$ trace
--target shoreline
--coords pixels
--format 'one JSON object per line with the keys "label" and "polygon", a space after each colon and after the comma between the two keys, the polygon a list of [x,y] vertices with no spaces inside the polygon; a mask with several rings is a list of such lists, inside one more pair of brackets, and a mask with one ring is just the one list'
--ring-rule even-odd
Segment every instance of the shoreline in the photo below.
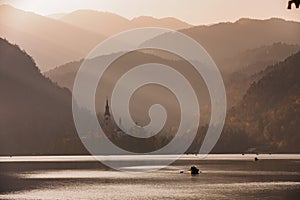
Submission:
{"label": "shoreline", "polygon": [[173,154],[175,155],[103,155],[99,156],[87,155],[76,155],[68,156],[70,155],[50,156],[0,156],[0,163],[23,162],[90,162],[103,160],[104,161],[118,161],[151,160],[166,160],[170,159],[185,160],[203,160],[201,161],[210,160],[252,160],[256,157],[259,159],[282,160],[300,160],[300,154],[210,154],[206,155],[196,154],[187,154],[179,155]]}

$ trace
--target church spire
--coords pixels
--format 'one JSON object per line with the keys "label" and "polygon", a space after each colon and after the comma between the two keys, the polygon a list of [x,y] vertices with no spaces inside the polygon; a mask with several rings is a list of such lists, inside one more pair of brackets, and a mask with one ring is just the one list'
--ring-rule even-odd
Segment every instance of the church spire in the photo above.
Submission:
{"label": "church spire", "polygon": [[106,119],[110,117],[110,111],[108,102],[108,98],[106,98],[106,103],[104,116],[105,118]]}

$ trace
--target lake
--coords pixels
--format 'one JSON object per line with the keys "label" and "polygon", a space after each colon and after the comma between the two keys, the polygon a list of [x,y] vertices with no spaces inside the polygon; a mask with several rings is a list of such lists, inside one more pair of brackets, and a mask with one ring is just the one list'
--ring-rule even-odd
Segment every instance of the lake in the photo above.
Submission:
{"label": "lake", "polygon": [[[250,154],[244,155],[236,154],[226,155],[210,155],[200,161],[196,155],[185,155],[171,165],[158,170],[142,173],[123,172],[112,170],[89,156],[46,156],[0,157],[0,199],[245,199],[300,199],[300,155],[282,155],[268,154],[260,155]],[[140,157],[128,156],[107,156],[100,159],[111,159],[130,163],[134,169],[140,166],[133,165],[134,161],[145,159],[149,163],[160,163],[156,161],[168,159],[168,156],[144,156]],[[192,176],[186,171],[193,165],[197,166],[202,172],[196,176]],[[149,165],[141,167],[152,169],[158,166]],[[258,161],[254,162],[254,157],[258,157]],[[179,173],[182,169],[183,173]]]}

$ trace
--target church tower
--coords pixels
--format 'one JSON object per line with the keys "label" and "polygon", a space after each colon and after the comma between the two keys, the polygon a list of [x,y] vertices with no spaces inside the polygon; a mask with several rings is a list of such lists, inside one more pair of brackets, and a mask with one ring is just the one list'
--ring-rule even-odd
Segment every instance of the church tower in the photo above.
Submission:
{"label": "church tower", "polygon": [[111,117],[110,112],[110,107],[109,109],[108,99],[106,99],[106,103],[104,117],[105,125],[108,125],[110,121],[110,115]]}

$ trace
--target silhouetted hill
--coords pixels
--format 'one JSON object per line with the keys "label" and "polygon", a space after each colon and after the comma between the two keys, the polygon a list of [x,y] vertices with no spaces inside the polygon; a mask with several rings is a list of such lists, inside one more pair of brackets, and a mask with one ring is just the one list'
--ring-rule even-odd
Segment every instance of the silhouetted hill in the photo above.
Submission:
{"label": "silhouetted hill", "polygon": [[[269,151],[284,152],[295,152],[299,153],[300,129],[300,60],[300,51],[284,61],[269,67],[265,70],[264,76],[258,81],[253,83],[240,103],[229,112],[227,124],[230,130],[235,130],[241,134],[244,134],[243,139],[240,144],[236,143],[227,146],[237,146],[241,147],[243,145],[250,147],[258,147]],[[233,133],[225,134],[224,138]],[[247,141],[248,144],[243,144],[243,141]]]}
{"label": "silhouetted hill", "polygon": [[38,154],[57,154],[83,152],[83,149],[75,131],[72,118],[71,95],[68,89],[63,89],[53,83],[42,75],[31,57],[24,52],[20,50],[18,46],[9,44],[6,40],[0,39],[0,91],[1,95],[0,102],[0,155],[12,155],[21,154],[25,155]]}
{"label": "silhouetted hill", "polygon": [[17,44],[28,52],[34,59],[42,71],[45,71],[67,62],[80,59],[86,55],[94,46],[104,39],[104,37],[98,34],[76,27],[58,20],[50,19],[50,18],[35,14],[31,12],[26,12],[7,5],[2,5],[0,8],[0,37],[5,38],[12,42]]}
{"label": "silhouetted hill", "polygon": [[107,12],[100,12],[92,10],[78,10],[71,13],[67,14],[59,19],[65,22],[77,26],[84,29],[89,30],[102,35],[109,36],[134,28],[149,27],[160,27],[173,29],[175,30],[179,29],[188,28],[192,26],[175,18],[167,18],[157,19],[152,17],[148,17],[144,16],[135,18],[131,20],[125,18],[115,14]]}

